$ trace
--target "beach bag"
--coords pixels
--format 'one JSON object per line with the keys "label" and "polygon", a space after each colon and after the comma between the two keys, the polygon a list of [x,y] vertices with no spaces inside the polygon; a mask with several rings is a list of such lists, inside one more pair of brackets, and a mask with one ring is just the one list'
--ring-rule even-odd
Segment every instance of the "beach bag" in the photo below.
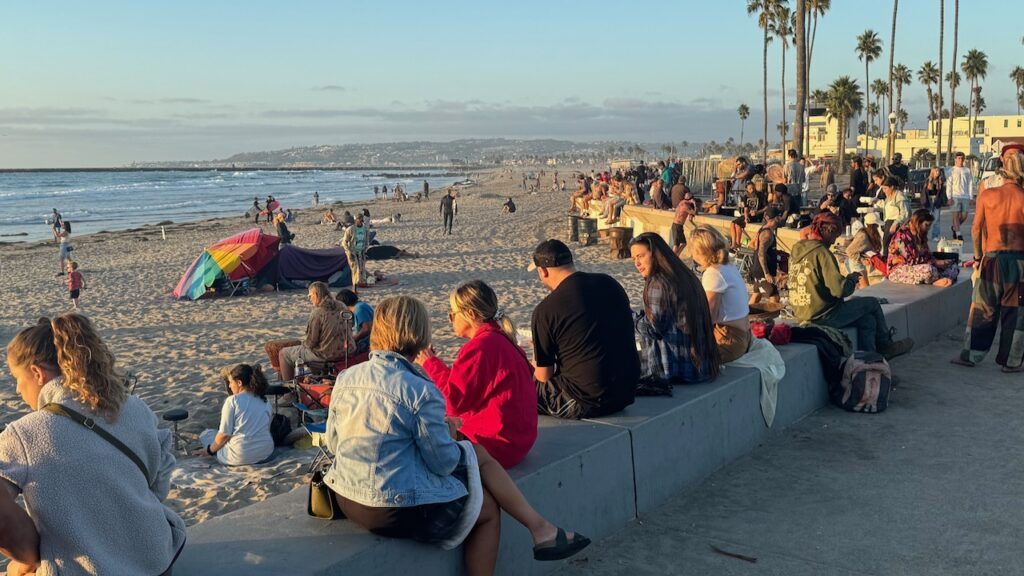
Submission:
{"label": "beach bag", "polygon": [[331,520],[342,519],[346,517],[338,505],[329,486],[325,483],[322,470],[317,470],[312,473],[309,486],[309,492],[307,502],[307,514],[317,518]]}
{"label": "beach bag", "polygon": [[275,446],[285,446],[285,440],[293,429],[290,421],[284,414],[274,414],[270,423],[270,432]]}
{"label": "beach bag", "polygon": [[892,377],[889,365],[882,355],[876,352],[857,351],[847,360],[844,366],[842,379],[838,385],[830,387],[830,395],[832,402],[850,412],[878,413],[886,410],[892,386]]}

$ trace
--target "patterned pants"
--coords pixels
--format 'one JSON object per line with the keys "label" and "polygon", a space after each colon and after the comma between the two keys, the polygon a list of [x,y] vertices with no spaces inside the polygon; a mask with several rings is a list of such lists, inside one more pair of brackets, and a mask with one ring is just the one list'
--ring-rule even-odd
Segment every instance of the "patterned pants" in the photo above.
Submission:
{"label": "patterned pants", "polygon": [[918,264],[916,265],[902,265],[893,267],[889,272],[888,277],[889,281],[896,283],[909,284],[931,284],[942,278],[948,278],[955,281],[959,273],[959,268],[956,264],[942,270],[929,264]]}
{"label": "patterned pants", "polygon": [[983,359],[994,342],[997,331],[1001,329],[996,358],[997,364],[1010,368],[1020,367],[1024,359],[1024,252],[996,252],[986,254],[981,261],[980,276],[975,284],[961,359],[977,363]]}

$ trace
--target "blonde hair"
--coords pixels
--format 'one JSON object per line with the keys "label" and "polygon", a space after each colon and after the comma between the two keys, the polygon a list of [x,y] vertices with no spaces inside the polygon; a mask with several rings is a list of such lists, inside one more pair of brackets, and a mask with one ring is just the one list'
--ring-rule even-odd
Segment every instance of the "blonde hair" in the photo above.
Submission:
{"label": "blonde hair", "polygon": [[450,295],[449,302],[453,313],[462,313],[467,315],[477,322],[495,322],[512,342],[517,345],[516,330],[514,323],[498,306],[498,300],[496,294],[491,287],[481,280],[471,280],[457,287]]}
{"label": "blonde hair", "polygon": [[9,365],[27,368],[34,365],[42,369],[55,373],[59,372],[59,367],[56,347],[54,343],[53,332],[49,319],[42,317],[36,325],[22,330],[16,334],[6,348]]}
{"label": "blonde hair", "polygon": [[721,265],[728,264],[730,260],[727,243],[725,239],[717,229],[708,226],[702,225],[691,231],[689,239],[689,246],[692,254],[699,255],[704,259],[713,264]]}
{"label": "blonde hair", "polygon": [[380,302],[375,311],[370,339],[370,350],[396,352],[408,358],[412,358],[430,344],[431,328],[429,314],[425,305],[417,299],[407,296],[396,296],[387,298]]}
{"label": "blonde hair", "polygon": [[86,316],[70,313],[56,317],[51,322],[43,317],[37,325],[20,331],[7,347],[9,361],[14,365],[25,367],[33,365],[46,369],[60,372],[63,377],[62,386],[72,392],[74,398],[111,422],[115,420],[128,396],[126,378],[115,370],[115,358]]}

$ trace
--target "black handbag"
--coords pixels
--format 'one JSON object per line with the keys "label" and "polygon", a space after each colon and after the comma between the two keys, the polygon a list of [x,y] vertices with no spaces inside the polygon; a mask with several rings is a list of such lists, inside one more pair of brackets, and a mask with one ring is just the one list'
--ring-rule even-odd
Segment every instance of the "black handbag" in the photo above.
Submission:
{"label": "black handbag", "polygon": [[333,492],[324,480],[323,474],[322,470],[317,470],[312,473],[310,481],[307,508],[307,513],[311,516],[322,519],[332,520],[345,518],[344,514],[339,507],[335,498]]}

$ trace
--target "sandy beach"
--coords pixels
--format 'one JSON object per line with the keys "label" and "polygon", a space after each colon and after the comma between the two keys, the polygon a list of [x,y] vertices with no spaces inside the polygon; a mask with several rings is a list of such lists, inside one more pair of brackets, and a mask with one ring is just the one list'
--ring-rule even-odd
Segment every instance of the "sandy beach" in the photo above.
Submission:
{"label": "sandy beach", "polygon": [[[216,426],[225,396],[217,370],[238,363],[268,363],[262,345],[270,339],[301,336],[311,310],[304,290],[275,292],[239,297],[177,302],[169,295],[186,268],[207,245],[253,226],[242,214],[247,206],[239,206],[239,217],[167,226],[164,241],[159,226],[73,238],[75,260],[79,262],[88,287],[81,297],[82,311],[97,323],[122,368],[138,375],[137,393],[158,415],[171,408],[186,408],[191,416],[180,428],[190,436]],[[517,170],[510,176],[499,171],[473,174],[476,185],[462,189],[453,235],[443,237],[437,204],[441,191],[434,191],[429,201],[397,203],[381,201],[365,203],[374,219],[401,212],[401,222],[375,225],[379,241],[421,254],[421,258],[371,262],[367,265],[399,281],[398,285],[365,290],[362,295],[371,305],[393,294],[408,294],[425,301],[432,314],[436,351],[450,363],[461,344],[447,322],[447,294],[461,282],[475,278],[485,280],[497,291],[501,305],[520,327],[528,327],[533,308],[547,294],[534,273],[525,271],[533,248],[541,239],[564,236],[568,191],[529,194],[519,189],[523,173]],[[211,459],[180,457],[168,502],[190,525],[305,484],[305,466],[314,451],[286,450],[278,461],[263,469],[247,467],[230,470],[211,464]],[[58,246],[51,242],[0,245],[0,289],[7,304],[0,312],[0,344],[5,345],[17,331],[43,317],[71,310],[63,277],[58,278]],[[607,245],[572,247],[582,269],[610,273],[624,284],[635,307],[639,306],[642,281],[629,260],[609,261]],[[319,225],[321,210],[304,209],[290,227],[300,247],[321,248],[337,245],[342,235],[331,225]],[[4,365],[4,385],[0,391],[0,424],[7,424],[27,412]],[[511,195],[519,208],[514,215],[501,215],[501,204]],[[559,177],[571,183],[569,171],[559,170]]]}

